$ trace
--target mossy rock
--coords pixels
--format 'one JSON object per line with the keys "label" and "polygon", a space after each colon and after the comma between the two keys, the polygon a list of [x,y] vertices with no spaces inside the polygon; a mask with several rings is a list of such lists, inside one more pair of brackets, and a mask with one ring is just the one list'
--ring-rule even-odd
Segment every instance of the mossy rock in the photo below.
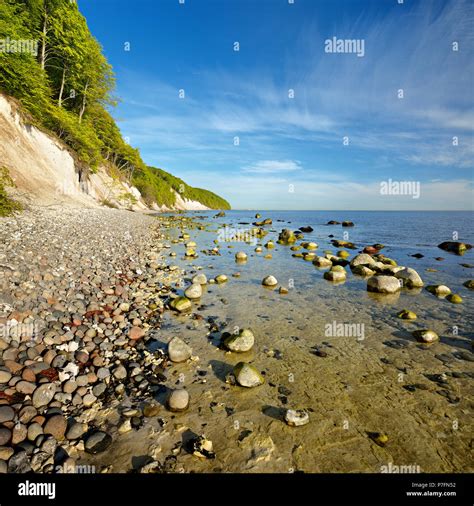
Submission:
{"label": "mossy rock", "polygon": [[405,309],[403,310],[397,314],[398,318],[404,319],[407,320],[413,320],[417,319],[417,314],[412,311]]}
{"label": "mossy rock", "polygon": [[171,300],[170,305],[171,308],[179,312],[183,312],[188,310],[191,309],[192,305],[190,300],[187,297],[181,296]]}
{"label": "mossy rock", "polygon": [[462,297],[456,294],[449,294],[445,299],[454,304],[461,304],[463,301]]}

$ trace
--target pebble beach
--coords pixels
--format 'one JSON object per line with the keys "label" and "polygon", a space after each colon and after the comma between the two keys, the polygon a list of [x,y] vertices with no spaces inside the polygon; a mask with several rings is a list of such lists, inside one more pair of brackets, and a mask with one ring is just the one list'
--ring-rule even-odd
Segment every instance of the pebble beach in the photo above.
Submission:
{"label": "pebble beach", "polygon": [[[376,237],[342,239],[344,230],[358,229],[358,221],[300,225],[285,217],[279,220],[256,216],[242,223],[242,215],[210,212],[152,216],[124,210],[39,206],[0,221],[0,325],[0,472],[18,473],[105,472],[167,473],[172,472],[394,472],[398,465],[416,472],[472,472],[472,384],[474,377],[472,345],[472,252],[433,247],[436,254],[417,246],[419,258],[390,251],[390,245],[378,244]],[[444,274],[437,265],[450,265]]]}

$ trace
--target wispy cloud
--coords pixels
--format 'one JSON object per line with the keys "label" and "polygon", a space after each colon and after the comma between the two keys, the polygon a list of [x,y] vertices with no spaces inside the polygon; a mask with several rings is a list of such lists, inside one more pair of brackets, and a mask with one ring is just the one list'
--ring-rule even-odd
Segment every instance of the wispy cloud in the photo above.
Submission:
{"label": "wispy cloud", "polygon": [[255,163],[255,164],[248,166],[242,168],[242,172],[247,173],[266,174],[279,173],[283,173],[297,171],[302,170],[301,164],[297,161],[289,160],[278,161],[280,160],[263,160]]}
{"label": "wispy cloud", "polygon": [[[147,160],[162,165],[197,184],[222,193],[236,206],[250,206],[251,197],[288,206],[315,206],[331,194],[333,206],[366,207],[373,198],[373,206],[391,206],[372,191],[381,177],[403,178],[408,174],[426,182],[426,208],[447,203],[441,196],[449,190],[457,197],[450,204],[456,209],[460,202],[469,207],[467,196],[474,158],[474,60],[473,9],[470,1],[438,2],[429,0],[408,6],[408,1],[380,14],[371,11],[349,20],[332,19],[326,26],[319,26],[316,17],[303,25],[291,51],[278,66],[240,68],[212,64],[191,74],[184,99],[179,98],[180,85],[165,77],[125,71],[120,73],[122,129],[133,145],[138,145]],[[343,35],[349,38],[364,37],[365,56],[360,58],[324,53],[324,39]],[[297,199],[287,191],[290,184],[301,189]],[[453,40],[459,42],[459,52],[452,51]],[[272,181],[258,176],[279,175]],[[459,138],[459,145],[453,146],[453,137]],[[347,135],[349,145],[342,145]],[[439,184],[428,181],[440,178]]]}

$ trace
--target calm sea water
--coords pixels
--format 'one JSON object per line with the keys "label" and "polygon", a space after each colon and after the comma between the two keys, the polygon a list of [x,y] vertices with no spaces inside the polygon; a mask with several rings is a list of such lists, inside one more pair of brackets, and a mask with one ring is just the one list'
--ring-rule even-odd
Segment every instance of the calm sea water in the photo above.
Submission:
{"label": "calm sea water", "polygon": [[[453,304],[422,289],[403,289],[394,296],[367,293],[367,279],[353,275],[347,267],[347,281],[336,285],[324,279],[324,271],[302,259],[293,257],[290,247],[276,244],[270,260],[255,252],[255,244],[232,241],[219,243],[220,256],[211,256],[202,251],[213,248],[223,226],[246,231],[255,220],[255,211],[228,211],[223,218],[214,218],[214,211],[189,213],[206,229],[185,228],[197,245],[198,259],[184,258],[185,244],[168,241],[182,233],[174,223],[163,231],[168,237],[164,241],[176,255],[167,261],[183,268],[186,285],[199,268],[211,279],[222,272],[230,278],[226,284],[204,286],[202,299],[193,302],[193,316],[166,311],[154,346],[164,348],[173,336],[179,336],[192,347],[196,362],[173,365],[167,386],[174,389],[179,373],[190,393],[193,407],[178,420],[195,431],[204,426],[218,453],[219,466],[236,473],[249,468],[254,448],[271,438],[276,448],[272,458],[262,460],[255,469],[266,472],[286,472],[295,466],[308,472],[380,471],[380,456],[371,450],[365,431],[383,431],[390,434],[390,461],[400,463],[415,462],[424,472],[467,468],[470,427],[468,400],[473,378],[462,375],[473,370],[472,353],[474,303],[473,292],[462,285],[474,276],[474,249],[461,257],[436,248],[441,241],[452,240],[455,231],[459,240],[473,243],[473,212],[261,212],[262,218],[272,218],[273,225],[265,227],[269,234],[259,242],[276,241],[282,228],[314,227],[303,239],[318,243],[317,254],[322,255],[324,250],[339,251],[331,244],[329,235],[354,242],[359,249],[349,251],[352,257],[365,246],[380,242],[387,246],[381,251],[402,265],[415,268],[426,284],[445,284],[463,297],[463,304]],[[265,375],[265,385],[255,389],[230,388],[225,379],[237,362],[249,361]],[[256,338],[255,346],[247,353],[227,353],[219,348],[221,332],[237,328],[252,328]],[[311,409],[311,423],[295,430],[282,423],[281,411],[289,407]],[[428,375],[462,373],[450,381],[450,393],[463,401],[450,403]],[[424,328],[433,329],[440,337],[440,341],[428,347],[416,342],[411,332]],[[261,286],[263,277],[271,274],[290,291],[285,296]],[[359,338],[351,334],[335,335],[331,330],[333,323],[354,324],[363,331]],[[214,465],[191,457],[185,463],[194,471],[211,471]],[[405,307],[419,315],[416,321],[401,320],[396,314]],[[330,220],[352,220],[354,228],[324,225]],[[426,390],[411,393],[403,388],[406,383],[425,384]],[[242,264],[235,261],[236,251],[246,251],[249,260]],[[312,352],[314,346],[327,352],[327,358],[316,357]],[[208,321],[216,322],[219,331],[208,333]],[[459,420],[460,431],[451,431],[451,420]],[[349,430],[342,429],[343,420],[350,420]],[[238,437],[244,427],[248,440]],[[420,259],[412,257],[416,252],[425,255]],[[222,406],[232,407],[230,416]],[[197,369],[205,374],[205,384]]]}
{"label": "calm sea water", "polygon": [[[383,253],[396,259],[400,265],[407,265],[416,269],[439,268],[453,276],[459,276],[462,272],[467,276],[471,270],[461,268],[459,264],[472,262],[474,258],[474,249],[462,257],[443,251],[436,246],[444,241],[456,240],[474,244],[474,212],[456,211],[452,212],[436,211],[431,212],[367,211],[265,211],[260,213],[263,218],[271,218],[274,224],[264,228],[278,232],[285,227],[295,230],[303,226],[311,226],[315,231],[304,234],[304,240],[318,242],[318,254],[327,249],[338,250],[331,244],[329,234],[334,235],[334,239],[346,239],[362,247],[380,242],[386,246]],[[227,211],[225,217],[211,219],[211,223],[244,230],[255,221],[255,211]],[[277,247],[278,251],[272,251],[275,260],[279,262],[284,261],[295,262],[285,247]],[[340,225],[326,226],[329,220],[343,221],[347,220],[355,222],[355,227],[346,228]],[[269,233],[262,241],[277,239],[278,233]],[[196,212],[191,215],[212,217],[215,213]],[[419,259],[411,257],[415,253],[422,253],[425,258]],[[435,257],[444,257],[443,263],[435,261]],[[228,254],[233,258],[235,251]],[[212,240],[216,237],[205,237]]]}
{"label": "calm sea water", "polygon": [[[248,325],[256,325],[256,316],[262,307],[274,322],[292,311],[298,312],[297,321],[315,319],[314,325],[320,328],[328,316],[326,310],[339,311],[342,307],[347,317],[392,321],[395,311],[408,307],[428,316],[443,329],[461,320],[465,330],[471,332],[474,313],[473,292],[462,285],[465,281],[474,277],[474,248],[462,256],[446,252],[436,246],[442,242],[455,239],[474,244],[474,212],[378,212],[356,211],[279,211],[261,212],[261,219],[272,218],[273,224],[265,227],[269,234],[257,242],[264,245],[269,239],[275,241],[275,248],[259,254],[254,252],[255,245],[242,242],[219,242],[221,256],[206,256],[201,250],[215,247],[214,242],[225,227],[244,232],[252,228],[255,221],[255,211],[227,211],[225,217],[215,218],[215,212],[194,212],[188,214],[199,218],[199,222],[208,225],[205,231],[190,230],[191,239],[197,241],[199,257],[193,260],[183,258],[185,246],[181,244],[172,247],[178,255],[172,261],[185,269],[190,278],[195,268],[202,267],[209,278],[224,272],[231,280],[223,286],[214,286],[210,292],[224,296],[230,303],[221,308],[223,315],[230,321],[245,319]],[[296,229],[309,225],[315,230],[304,234],[304,240],[318,243],[316,254],[323,255],[326,249],[336,253],[339,249],[331,244],[332,239],[349,240],[357,245],[357,250],[348,250],[352,258],[367,245],[381,243],[386,246],[381,252],[401,265],[414,268],[421,276],[425,284],[444,284],[463,297],[465,303],[457,305],[438,299],[424,289],[405,290],[393,297],[382,297],[378,302],[367,290],[367,280],[351,273],[349,268],[346,283],[336,285],[323,278],[324,269],[318,269],[312,263],[293,257],[289,247],[276,244],[279,232],[284,228]],[[291,288],[289,296],[283,298],[275,292],[262,291],[261,280],[270,274],[275,276],[280,284]],[[355,227],[327,226],[329,220],[354,222]],[[245,251],[249,260],[242,265],[235,262],[236,251]],[[317,313],[307,304],[321,306]],[[269,261],[263,257],[268,251],[273,255]],[[411,256],[418,253],[425,256],[419,259]],[[235,272],[241,273],[239,278],[230,277]],[[179,231],[175,230],[170,233],[177,238]],[[254,307],[248,307],[251,300]],[[381,303],[387,309],[380,309]]]}

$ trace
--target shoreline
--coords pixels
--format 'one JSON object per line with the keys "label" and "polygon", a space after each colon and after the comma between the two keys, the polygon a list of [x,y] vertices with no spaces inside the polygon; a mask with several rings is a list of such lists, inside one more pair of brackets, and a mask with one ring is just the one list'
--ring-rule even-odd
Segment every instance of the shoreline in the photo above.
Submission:
{"label": "shoreline", "polygon": [[[0,461],[8,457],[7,469],[20,472],[31,466],[39,472],[92,470],[102,472],[380,472],[381,467],[415,462],[423,472],[466,472],[467,461],[459,460],[466,450],[468,417],[458,410],[456,398],[467,396],[474,372],[468,351],[458,376],[446,378],[446,366],[435,357],[459,343],[453,339],[436,344],[436,352],[409,343],[401,348],[389,347],[377,334],[392,336],[391,322],[376,319],[384,312],[384,305],[374,306],[367,337],[360,343],[348,336],[329,342],[316,336],[298,294],[284,296],[260,286],[253,272],[260,260],[280,277],[272,262],[252,254],[247,265],[234,267],[240,274],[221,285],[208,283],[199,302],[192,302],[192,311],[179,315],[167,308],[171,292],[179,295],[196,273],[205,272],[209,277],[223,273],[210,260],[223,261],[223,257],[206,255],[184,261],[169,254],[182,252],[186,242],[197,241],[196,251],[204,246],[199,236],[216,227],[208,211],[205,224],[178,212],[172,218],[113,210],[52,208],[36,210],[0,222],[0,237],[9,248],[1,257],[2,270],[7,273],[2,289],[17,285],[17,307],[23,306],[49,327],[39,332],[44,342],[33,344],[27,335],[19,347],[2,345],[4,367],[12,373],[7,382],[0,384],[0,390],[11,396],[18,387],[35,399],[37,387],[52,382],[58,387],[47,403],[28,410],[29,399],[7,399],[14,409],[13,419],[0,422],[16,439],[14,457],[8,449],[10,443],[1,444]],[[221,334],[236,324],[255,328],[256,346],[248,352],[236,354],[220,348]],[[228,383],[233,366],[242,360],[254,363],[265,377],[265,385],[247,389]],[[332,306],[361,313],[367,303],[327,297],[323,292],[318,299],[307,299],[321,314],[321,321],[333,322]],[[191,358],[180,363],[169,363],[166,351],[169,340],[176,335],[193,348]],[[183,387],[190,393],[190,409],[178,413],[169,411],[167,404],[170,392]],[[213,443],[216,459],[197,458],[189,448],[190,443],[203,434]],[[307,409],[311,422],[303,427],[289,427],[282,419],[287,408]],[[380,448],[366,434],[384,429],[395,443]],[[465,429],[458,433],[440,425],[443,418]],[[26,314],[12,315],[21,324],[31,323]],[[409,383],[396,384],[398,374],[409,375]],[[247,310],[243,303],[252,293],[256,301]],[[315,356],[313,346],[325,351],[326,356]],[[437,393],[441,387],[453,404]],[[432,439],[441,432],[445,433],[440,443]],[[427,371],[442,378],[427,380]],[[7,404],[0,396],[0,415]],[[339,290],[327,283],[325,291]],[[414,392],[401,386],[417,385]],[[382,402],[385,412],[377,411]],[[37,366],[45,360],[48,367]]]}

